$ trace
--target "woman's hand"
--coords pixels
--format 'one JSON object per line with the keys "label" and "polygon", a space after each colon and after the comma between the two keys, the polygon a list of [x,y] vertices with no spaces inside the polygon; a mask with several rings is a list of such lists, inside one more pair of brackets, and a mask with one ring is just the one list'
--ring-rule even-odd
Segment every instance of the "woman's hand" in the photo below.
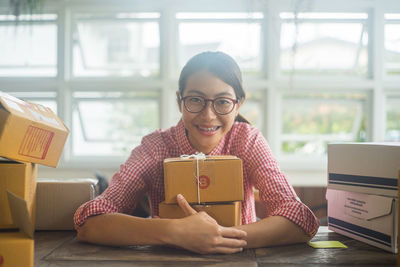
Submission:
{"label": "woman's hand", "polygon": [[187,202],[182,195],[178,195],[177,198],[178,204],[186,214],[185,218],[176,220],[175,231],[176,234],[173,238],[173,244],[191,251],[203,254],[220,253],[230,254],[242,251],[247,244],[244,239],[247,235],[245,231],[229,227],[220,226],[214,219],[204,212],[197,213]]}

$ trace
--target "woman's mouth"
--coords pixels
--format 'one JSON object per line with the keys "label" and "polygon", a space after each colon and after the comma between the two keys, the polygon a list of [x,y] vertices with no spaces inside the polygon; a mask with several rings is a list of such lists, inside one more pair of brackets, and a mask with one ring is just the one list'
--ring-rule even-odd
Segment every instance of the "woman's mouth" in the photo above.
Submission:
{"label": "woman's mouth", "polygon": [[220,126],[210,127],[195,126],[198,128],[196,129],[198,129],[203,133],[208,135],[213,134],[220,128]]}

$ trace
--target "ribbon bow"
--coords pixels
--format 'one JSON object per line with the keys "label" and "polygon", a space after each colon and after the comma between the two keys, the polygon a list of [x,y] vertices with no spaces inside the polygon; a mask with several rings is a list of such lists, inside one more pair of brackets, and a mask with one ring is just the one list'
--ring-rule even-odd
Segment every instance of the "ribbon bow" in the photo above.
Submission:
{"label": "ribbon bow", "polygon": [[200,152],[201,153],[197,152],[195,154],[189,155],[184,154],[180,156],[180,158],[185,159],[198,159],[196,160],[201,159],[206,159],[206,155],[204,153]]}

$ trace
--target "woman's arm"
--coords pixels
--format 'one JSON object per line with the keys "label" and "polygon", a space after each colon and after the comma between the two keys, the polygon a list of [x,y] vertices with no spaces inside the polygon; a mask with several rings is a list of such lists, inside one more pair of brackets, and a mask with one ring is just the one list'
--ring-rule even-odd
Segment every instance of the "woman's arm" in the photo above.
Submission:
{"label": "woman's arm", "polygon": [[271,216],[250,224],[237,226],[234,228],[244,230],[247,234],[245,239],[247,242],[247,248],[254,248],[272,246],[289,244],[306,242],[312,239],[301,228],[286,218],[281,216]]}
{"label": "woman's arm", "polygon": [[118,213],[106,214],[90,217],[82,226],[77,229],[79,240],[92,243],[118,246],[129,245],[172,245],[181,247],[191,251],[203,254],[214,253],[235,253],[241,251],[247,244],[245,240],[246,232],[238,229],[224,227],[220,226],[209,216],[204,211],[181,219],[145,219]]}

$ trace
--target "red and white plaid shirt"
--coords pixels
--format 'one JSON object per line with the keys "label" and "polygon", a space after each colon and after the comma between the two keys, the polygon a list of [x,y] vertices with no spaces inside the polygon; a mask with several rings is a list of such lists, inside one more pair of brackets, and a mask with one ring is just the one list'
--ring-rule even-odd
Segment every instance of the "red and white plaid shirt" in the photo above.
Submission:
{"label": "red and white plaid shirt", "polygon": [[[317,231],[320,223],[307,206],[300,201],[286,177],[280,170],[267,142],[259,130],[246,123],[235,122],[232,128],[221,140],[209,155],[234,155],[242,159],[243,165],[244,200],[242,204],[242,224],[248,224],[256,221],[253,187],[259,190],[260,198],[266,206],[270,216],[283,216],[295,223],[312,237]],[[100,195],[79,207],[74,216],[75,227],[82,225],[89,216],[107,213],[132,213],[136,205],[144,194],[148,194],[152,215],[158,215],[158,204],[164,200],[163,162],[165,158],[178,157],[183,154],[193,154],[197,152],[188,141],[182,120],[176,126],[164,131],[158,130],[144,137],[141,144],[133,150],[127,161],[120,166],[120,170],[113,176],[107,189]]]}

